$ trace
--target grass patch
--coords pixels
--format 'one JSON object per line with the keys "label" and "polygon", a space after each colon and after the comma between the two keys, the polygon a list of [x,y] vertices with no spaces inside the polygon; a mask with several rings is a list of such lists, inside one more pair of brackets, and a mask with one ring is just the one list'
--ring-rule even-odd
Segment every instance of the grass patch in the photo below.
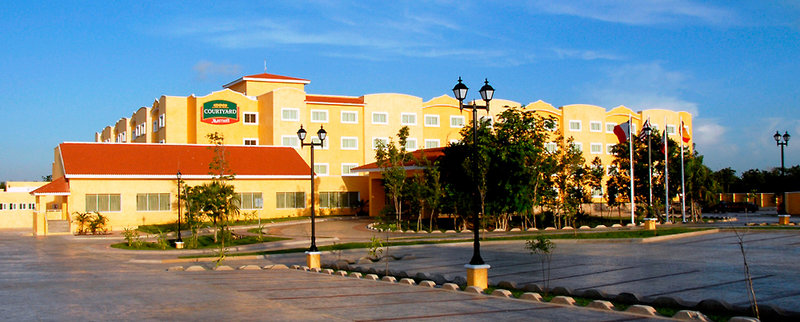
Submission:
{"label": "grass patch", "polygon": [[[242,236],[244,237],[228,241],[227,246],[231,247],[236,246],[246,245],[284,240],[289,238],[274,237],[272,236],[264,236],[260,242],[257,236]],[[137,250],[162,250],[158,244],[154,242],[143,242],[140,247],[130,246],[125,242],[112,244],[111,247],[120,249]],[[214,243],[213,236],[200,236],[198,239],[198,247],[195,249],[211,249],[219,247],[219,244]],[[170,239],[170,246],[166,249],[168,250],[176,249],[174,247],[175,241]]]}
{"label": "grass patch", "polygon": [[[173,232],[177,230],[177,225],[176,221],[171,223],[152,225],[141,225],[136,229],[140,231],[149,234],[157,234],[159,231],[164,232]],[[295,217],[292,217],[261,219],[261,224],[266,224],[283,222],[309,219],[311,216],[299,216]],[[248,220],[238,220],[230,222],[230,226],[239,226],[258,225],[258,219],[250,219]],[[212,222],[204,222],[201,228],[207,228],[213,226]],[[185,230],[189,228],[184,222],[181,228]],[[331,218],[342,217],[344,216],[327,216],[324,218]]]}

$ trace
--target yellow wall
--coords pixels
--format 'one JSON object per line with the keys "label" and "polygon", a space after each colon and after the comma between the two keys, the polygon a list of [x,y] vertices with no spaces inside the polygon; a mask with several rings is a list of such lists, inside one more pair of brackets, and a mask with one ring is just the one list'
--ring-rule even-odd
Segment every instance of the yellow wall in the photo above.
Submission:
{"label": "yellow wall", "polygon": [[792,215],[800,215],[800,192],[785,192],[786,204],[786,213]]}

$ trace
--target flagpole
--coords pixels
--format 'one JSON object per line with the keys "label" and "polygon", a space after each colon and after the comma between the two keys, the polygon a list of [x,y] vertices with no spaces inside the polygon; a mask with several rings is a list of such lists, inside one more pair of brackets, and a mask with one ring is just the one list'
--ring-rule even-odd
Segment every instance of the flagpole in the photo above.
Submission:
{"label": "flagpole", "polygon": [[681,159],[681,189],[682,201],[681,199],[682,207],[682,222],[686,224],[685,207],[685,184],[684,161],[684,145],[683,138],[684,124],[682,120],[682,115],[680,118],[680,133],[681,137],[680,141]]}
{"label": "flagpole", "polygon": [[[651,142],[650,129],[648,129],[648,158],[649,188],[649,207],[648,214],[653,210],[653,205],[652,201],[653,199],[652,176],[652,161],[651,146]],[[647,123],[648,127],[652,127],[649,122],[649,116]],[[644,125],[642,129],[644,131]]]}
{"label": "flagpole", "polygon": [[630,195],[631,211],[631,224],[635,224],[635,215],[634,217],[635,208],[634,181],[634,177],[633,154],[633,142],[632,138],[633,128],[632,117],[629,113],[629,140],[630,162],[630,181],[631,191]]}
{"label": "flagpole", "polygon": [[665,203],[666,218],[666,222],[669,222],[669,209],[670,205],[669,192],[669,175],[668,154],[669,156],[668,147],[668,135],[666,126],[667,124],[667,119],[665,115],[665,120],[664,125],[665,125],[663,134],[664,138],[664,143],[665,165],[665,192],[666,196]]}

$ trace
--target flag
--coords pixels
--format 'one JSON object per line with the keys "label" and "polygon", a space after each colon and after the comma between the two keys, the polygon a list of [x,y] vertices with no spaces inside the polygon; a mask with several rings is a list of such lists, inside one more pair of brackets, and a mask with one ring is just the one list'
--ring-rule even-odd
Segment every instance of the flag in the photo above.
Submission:
{"label": "flag", "polygon": [[630,119],[628,122],[622,123],[615,126],[613,132],[617,137],[619,141],[619,143],[627,142],[628,138],[630,135]]}
{"label": "flag", "polygon": [[683,123],[685,122],[681,122],[681,133],[682,141],[685,143],[689,143],[689,142],[691,139],[691,137],[688,131],[688,126]]}
{"label": "flag", "polygon": [[647,135],[651,130],[651,125],[649,119],[650,118],[648,118],[643,125],[641,131],[640,129],[639,138],[641,139],[645,139]]}

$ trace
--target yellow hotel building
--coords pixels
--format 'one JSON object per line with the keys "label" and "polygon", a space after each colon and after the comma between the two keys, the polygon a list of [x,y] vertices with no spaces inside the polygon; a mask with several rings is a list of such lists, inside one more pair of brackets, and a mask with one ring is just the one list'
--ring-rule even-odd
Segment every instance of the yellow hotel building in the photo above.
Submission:
{"label": "yellow hotel building", "polygon": [[[296,132],[302,125],[312,138],[321,126],[328,132],[323,148],[315,148],[315,171],[318,175],[319,204],[322,214],[352,214],[355,210],[348,207],[355,199],[373,200],[368,174],[350,171],[355,167],[375,162],[375,142],[392,140],[402,126],[410,127],[407,150],[442,147],[460,138],[459,133],[462,127],[471,125],[471,112],[460,112],[456,98],[444,95],[425,101],[419,97],[403,94],[371,94],[357,96],[307,94],[304,87],[311,82],[305,79],[264,73],[242,77],[205,96],[161,96],[148,107],[141,107],[129,117],[123,118],[94,135],[96,143],[119,143],[111,146],[130,144],[139,146],[153,144],[186,146],[208,144],[207,135],[216,132],[224,136],[226,145],[292,147],[309,168],[309,148],[301,148]],[[608,110],[599,106],[580,104],[568,105],[557,108],[543,101],[526,104],[524,108],[555,119],[559,130],[567,137],[572,137],[588,162],[599,156],[605,166],[614,158],[608,151],[617,141],[612,128],[632,118],[635,132],[648,117],[654,127],[667,130],[673,140],[680,141],[679,125],[682,120],[690,130],[693,118],[690,113],[656,109],[636,112],[622,105]],[[42,187],[40,195],[57,204],[63,201],[63,214],[87,210],[80,207],[87,198],[70,191],[68,181],[66,187]],[[132,213],[129,219],[120,215],[113,227],[175,220],[163,214],[152,220]],[[263,210],[257,213],[263,217],[287,216],[283,211],[267,211],[277,208],[270,192],[264,187]],[[491,118],[495,118],[506,107],[524,105],[513,101],[494,98],[491,102]],[[290,191],[303,192],[308,201],[308,181],[293,177],[281,185],[293,187]],[[57,147],[53,175],[54,180],[65,176],[65,170],[59,168],[59,148]],[[381,202],[370,202],[370,215],[377,215],[383,207]],[[37,210],[50,204],[46,200],[37,201]],[[115,176],[105,174],[103,180],[113,180]],[[101,193],[87,190],[78,194]],[[165,189],[175,183],[164,183]],[[138,186],[146,190],[147,184]]]}

